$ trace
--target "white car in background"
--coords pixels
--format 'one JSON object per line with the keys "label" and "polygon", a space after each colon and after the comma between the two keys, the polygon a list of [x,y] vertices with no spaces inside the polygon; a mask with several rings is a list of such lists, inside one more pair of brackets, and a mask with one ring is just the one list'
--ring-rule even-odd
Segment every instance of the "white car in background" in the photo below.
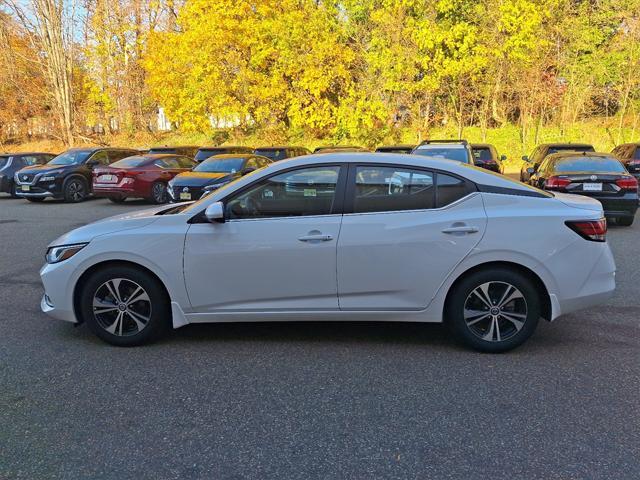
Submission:
{"label": "white car in background", "polygon": [[606,223],[600,203],[587,197],[547,193],[467,164],[412,155],[357,153],[336,153],[283,160],[238,179],[194,203],[160,207],[98,221],[65,234],[50,245],[41,275],[46,290],[40,307],[51,316],[71,322],[84,323],[103,340],[119,346],[138,345],[154,339],[172,327],[201,322],[339,320],[445,322],[463,343],[480,351],[497,352],[513,349],[531,336],[540,318],[551,319],[607,300],[615,289],[615,264],[606,239]]}

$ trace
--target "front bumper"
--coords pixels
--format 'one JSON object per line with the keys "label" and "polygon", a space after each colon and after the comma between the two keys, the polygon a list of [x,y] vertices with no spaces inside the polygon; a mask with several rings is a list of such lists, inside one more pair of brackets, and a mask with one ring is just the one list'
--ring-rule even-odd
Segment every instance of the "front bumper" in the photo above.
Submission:
{"label": "front bumper", "polygon": [[45,264],[40,271],[40,275],[45,291],[40,303],[41,311],[53,318],[73,323],[79,323],[74,311],[73,302],[73,291],[69,286],[69,281],[74,269],[74,264],[65,262],[54,264]]}

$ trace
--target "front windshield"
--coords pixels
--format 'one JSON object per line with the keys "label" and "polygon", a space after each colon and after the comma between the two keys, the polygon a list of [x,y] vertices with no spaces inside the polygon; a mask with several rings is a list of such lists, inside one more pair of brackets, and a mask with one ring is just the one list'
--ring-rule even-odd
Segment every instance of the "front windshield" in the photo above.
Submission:
{"label": "front windshield", "polygon": [[414,151],[413,153],[423,156],[427,156],[432,158],[450,160],[456,161],[464,163],[468,163],[469,161],[466,148],[437,147],[428,146],[426,147],[422,147]]}
{"label": "front windshield", "polygon": [[193,170],[197,172],[218,173],[235,173],[241,170],[244,162],[244,158],[217,158],[213,157],[206,160],[196,166]]}
{"label": "front windshield", "polygon": [[554,167],[554,171],[558,173],[592,172],[607,173],[625,173],[625,167],[616,159],[609,157],[597,157],[581,156],[579,157],[573,157],[563,158],[556,161]]}
{"label": "front windshield", "polygon": [[63,166],[68,165],[76,165],[81,163],[87,159],[92,152],[92,150],[72,149],[59,155],[49,162],[48,165],[59,165]]}

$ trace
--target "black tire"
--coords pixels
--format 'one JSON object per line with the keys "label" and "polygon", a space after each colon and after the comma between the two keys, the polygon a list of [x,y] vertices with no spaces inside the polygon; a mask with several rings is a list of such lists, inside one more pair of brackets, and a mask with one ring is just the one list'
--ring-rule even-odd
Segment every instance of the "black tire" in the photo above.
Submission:
{"label": "black tire", "polygon": [[11,198],[20,198],[17,194],[16,186],[15,183],[11,185],[10,194]]}
{"label": "black tire", "polygon": [[69,178],[64,182],[63,189],[63,198],[65,203],[77,203],[85,200],[89,194],[88,186],[86,180],[80,177],[75,176]]}
{"label": "black tire", "polygon": [[161,182],[155,182],[151,188],[151,195],[148,200],[152,203],[156,204],[160,204],[167,203],[168,199],[167,187],[165,183]]}
{"label": "black tire", "polygon": [[620,226],[632,226],[634,222],[635,218],[634,216],[626,216],[624,217],[617,217],[616,220],[616,224]]}
{"label": "black tire", "polygon": [[25,198],[29,201],[35,203],[40,203],[44,201],[44,198],[40,197],[23,197]]}
{"label": "black tire", "polygon": [[112,202],[118,204],[124,203],[126,199],[126,197],[115,196],[111,196],[107,198]]}
{"label": "black tire", "polygon": [[[526,276],[510,269],[496,267],[476,271],[464,277],[455,285],[448,298],[445,313],[445,322],[456,338],[465,345],[481,352],[496,353],[508,351],[520,345],[528,339],[536,329],[541,313],[541,304],[540,295],[534,283]],[[504,300],[514,299],[505,302],[501,311],[499,303],[505,294]],[[511,287],[510,293],[507,292],[507,286]]]}
{"label": "black tire", "polygon": [[[80,296],[80,307],[82,318],[92,332],[104,341],[115,346],[130,347],[149,343],[159,338],[168,331],[171,325],[170,301],[162,284],[153,276],[141,269],[125,265],[115,265],[106,267],[95,272],[84,282]],[[127,304],[137,287],[141,287],[147,298]],[[115,289],[120,297],[119,301],[110,293]],[[137,314],[139,320],[146,319],[140,327],[140,321],[136,321],[132,313]],[[105,307],[94,307],[94,299],[101,303]],[[106,284],[111,281],[111,288]],[[124,303],[126,310],[122,309]],[[119,282],[113,281],[120,278]]]}

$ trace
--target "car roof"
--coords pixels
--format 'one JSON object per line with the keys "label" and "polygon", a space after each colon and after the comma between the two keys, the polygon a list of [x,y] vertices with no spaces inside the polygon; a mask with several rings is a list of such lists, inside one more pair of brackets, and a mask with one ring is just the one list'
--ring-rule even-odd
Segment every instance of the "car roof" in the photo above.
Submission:
{"label": "car roof", "polygon": [[284,168],[319,165],[330,163],[354,163],[385,164],[421,167],[444,171],[459,175],[477,183],[499,187],[515,189],[531,192],[531,187],[512,180],[506,177],[466,163],[411,154],[376,152],[337,152],[335,153],[320,153],[309,156],[295,157],[275,162],[264,169],[265,172],[274,171],[279,171]]}
{"label": "car roof", "polygon": [[592,144],[584,143],[543,143],[545,144],[541,144],[538,146],[545,147],[590,147],[594,148]]}
{"label": "car roof", "polygon": [[252,153],[248,153],[241,152],[237,153],[226,154],[214,155],[207,158],[200,163],[202,163],[206,162],[210,160],[215,160],[236,158],[242,158],[261,157],[258,155],[256,155]]}
{"label": "car roof", "polygon": [[194,149],[200,148],[199,146],[189,145],[168,145],[170,146],[165,145],[163,146],[153,146],[149,148],[149,150],[153,150],[172,149],[183,149],[187,148],[190,149]]}
{"label": "car roof", "polygon": [[470,144],[471,148],[490,148],[488,149],[495,148],[496,147],[492,144],[484,143],[474,143]]}
{"label": "car roof", "polygon": [[584,152],[566,151],[564,152],[560,152],[548,155],[547,158],[551,160],[559,159],[565,157],[595,157],[610,158],[614,159],[616,158],[612,153],[602,152]]}
{"label": "car roof", "polygon": [[392,145],[382,145],[378,147],[375,148],[378,149],[391,149],[398,148],[407,149],[411,148],[411,149],[415,148],[415,144],[396,144]]}
{"label": "car roof", "polygon": [[4,153],[0,153],[0,156],[15,156],[34,155],[57,155],[57,154],[49,152],[42,152],[32,151],[30,152],[22,152]]}
{"label": "car roof", "polygon": [[303,148],[305,147],[296,146],[288,145],[290,146],[286,146],[282,145],[284,146],[263,146],[257,147],[253,150],[275,150],[292,149]]}
{"label": "car roof", "polygon": [[199,150],[213,150],[222,149],[237,148],[241,148],[252,149],[252,147],[233,145],[223,145],[221,146],[205,146],[199,147]]}

